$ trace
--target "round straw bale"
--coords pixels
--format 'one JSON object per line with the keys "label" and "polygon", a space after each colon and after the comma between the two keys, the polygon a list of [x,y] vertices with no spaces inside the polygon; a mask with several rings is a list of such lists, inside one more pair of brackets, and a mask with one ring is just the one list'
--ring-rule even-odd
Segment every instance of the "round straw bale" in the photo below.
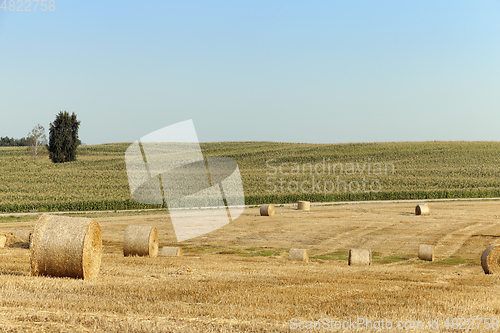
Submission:
{"label": "round straw bale", "polygon": [[[18,237],[16,237],[13,233],[9,232],[10,233],[5,233],[2,235],[6,237],[6,241],[4,245],[4,247],[12,247],[13,244],[19,245],[19,243],[26,243],[23,240]],[[16,247],[21,247],[19,246],[13,246]],[[24,248],[24,244],[23,245]]]}
{"label": "round straw bale", "polygon": [[273,216],[275,213],[275,209],[274,205],[270,204],[266,205],[262,205],[260,208],[260,215],[263,216]]}
{"label": "round straw bale", "polygon": [[420,260],[433,261],[434,259],[434,246],[432,245],[428,245],[420,244],[419,246],[418,257]]}
{"label": "round straw bale", "polygon": [[0,248],[1,248],[5,247],[7,238],[5,235],[0,235]]}
{"label": "round straw bale", "polygon": [[353,265],[371,265],[371,250],[367,249],[350,249],[349,254],[348,263],[350,266]]}
{"label": "round straw bale", "polygon": [[31,238],[32,232],[31,230],[17,230],[14,235],[22,240],[26,242],[29,242]]}
{"label": "round straw bale", "polygon": [[415,209],[415,214],[418,215],[429,215],[429,207],[427,203],[423,204],[418,204]]}
{"label": "round straw bale", "polygon": [[485,274],[496,274],[500,273],[500,247],[498,244],[489,247],[484,251],[481,257],[481,264]]}
{"label": "round straw bale", "polygon": [[32,235],[30,250],[31,274],[35,276],[74,277],[72,278],[93,279],[98,275],[101,261],[102,247],[102,240],[101,229],[99,223],[93,219],[87,218],[76,218],[60,216],[54,216],[43,214],[38,221]]}
{"label": "round straw bale", "polygon": [[308,201],[298,201],[297,209],[299,210],[303,210],[308,211],[310,210],[310,202]]}
{"label": "round straw bale", "polygon": [[124,237],[124,241],[123,246],[124,256],[143,256],[156,257],[158,254],[158,233],[156,227],[146,226],[141,226],[131,225],[126,228]]}
{"label": "round straw bale", "polygon": [[289,252],[289,259],[291,260],[307,262],[309,261],[308,249],[299,249],[291,248]]}
{"label": "round straw bale", "polygon": [[182,249],[179,247],[163,247],[161,252],[160,255],[161,256],[181,256],[182,254]]}

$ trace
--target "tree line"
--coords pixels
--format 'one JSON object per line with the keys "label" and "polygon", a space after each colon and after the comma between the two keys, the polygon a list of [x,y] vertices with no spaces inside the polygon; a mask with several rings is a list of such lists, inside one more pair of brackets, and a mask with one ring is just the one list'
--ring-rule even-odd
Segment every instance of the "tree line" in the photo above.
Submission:
{"label": "tree line", "polygon": [[66,111],[60,111],[53,123],[50,123],[49,134],[49,139],[47,140],[44,127],[39,124],[32,129],[28,136],[20,139],[9,138],[8,136],[0,138],[0,146],[27,146],[30,153],[35,161],[40,156],[48,152],[50,160],[55,163],[62,163],[76,160],[76,153],[78,145],[82,145],[78,136],[78,132],[80,123],[75,113],[70,114]]}
{"label": "tree line", "polygon": [[7,136],[3,137],[0,137],[0,146],[28,146],[28,138],[26,137],[19,139],[10,138]]}

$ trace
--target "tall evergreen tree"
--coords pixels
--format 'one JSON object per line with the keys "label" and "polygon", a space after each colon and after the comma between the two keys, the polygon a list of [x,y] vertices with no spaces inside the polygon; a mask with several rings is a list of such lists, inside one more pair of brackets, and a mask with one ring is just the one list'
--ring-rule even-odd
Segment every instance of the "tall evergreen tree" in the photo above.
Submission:
{"label": "tall evergreen tree", "polygon": [[80,123],[77,119],[75,112],[70,116],[67,111],[60,111],[53,123],[50,124],[49,135],[49,156],[53,163],[62,163],[76,160],[76,151],[79,143],[78,134],[78,130]]}

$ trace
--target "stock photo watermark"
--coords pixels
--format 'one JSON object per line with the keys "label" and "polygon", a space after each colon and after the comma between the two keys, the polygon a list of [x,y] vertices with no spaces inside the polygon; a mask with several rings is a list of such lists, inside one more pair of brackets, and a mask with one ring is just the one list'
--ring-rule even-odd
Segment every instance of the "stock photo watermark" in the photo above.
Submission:
{"label": "stock photo watermark", "polygon": [[320,320],[301,320],[294,318],[289,320],[291,330],[354,330],[437,330],[441,329],[466,330],[497,330],[499,327],[499,322],[497,318],[481,318],[476,317],[472,318],[436,318],[425,320],[401,320],[397,322],[393,322],[389,320],[371,320],[367,318],[348,318],[348,320],[337,320],[330,318],[324,318]]}
{"label": "stock photo watermark", "polygon": [[55,0],[25,0],[27,1],[19,0],[0,0],[1,4],[0,6],[0,10],[12,12],[30,12],[43,11],[41,12],[50,11],[55,11],[56,7],[55,4]]}
{"label": "stock photo watermark", "polygon": [[270,159],[266,161],[267,172],[266,185],[267,185],[266,192],[272,194],[278,193],[285,194],[292,194],[296,193],[307,194],[319,194],[346,193],[379,193],[382,189],[382,183],[378,178],[372,179],[375,177],[395,174],[395,166],[393,162],[385,163],[368,161],[363,163],[336,163],[332,162],[331,158],[323,158],[321,162],[312,163],[308,162],[304,163],[287,162],[277,163],[276,159]]}
{"label": "stock photo watermark", "polygon": [[142,137],[127,148],[125,158],[128,179],[132,198],[138,202],[148,204],[167,205],[176,236],[179,242],[205,234],[222,227],[239,217],[243,211],[245,203],[242,180],[237,162],[231,158],[221,157],[205,157],[202,152],[192,120],[187,120],[157,130]]}

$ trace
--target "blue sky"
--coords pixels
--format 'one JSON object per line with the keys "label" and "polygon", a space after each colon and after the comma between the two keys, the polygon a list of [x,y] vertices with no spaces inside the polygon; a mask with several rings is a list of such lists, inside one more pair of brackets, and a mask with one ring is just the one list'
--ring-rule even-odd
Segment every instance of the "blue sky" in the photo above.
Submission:
{"label": "blue sky", "polygon": [[323,143],[395,141],[462,140],[500,140],[500,1],[280,1],[91,1],[79,2],[58,0],[53,11],[0,11],[0,136],[23,137],[39,122],[47,129],[60,109],[76,113],[81,121],[80,138],[84,143],[130,142],[160,128],[192,118],[200,141],[277,141]]}

